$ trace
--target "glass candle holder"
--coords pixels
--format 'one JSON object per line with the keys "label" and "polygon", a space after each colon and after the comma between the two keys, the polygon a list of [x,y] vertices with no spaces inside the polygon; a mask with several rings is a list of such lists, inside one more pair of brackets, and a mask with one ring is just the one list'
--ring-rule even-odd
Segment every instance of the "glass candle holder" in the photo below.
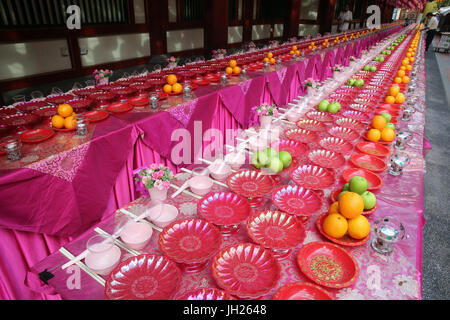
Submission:
{"label": "glass candle holder", "polygon": [[225,74],[224,73],[221,77],[221,81],[222,85],[225,85],[223,86],[227,85],[228,79],[227,75]]}
{"label": "glass candle holder", "polygon": [[158,99],[159,101],[158,94],[156,93],[152,93],[149,100],[150,100],[150,107],[153,109],[157,109],[158,107]]}
{"label": "glass candle holder", "polygon": [[7,155],[8,160],[13,161],[17,161],[21,159],[22,157],[21,151],[20,149],[21,145],[20,141],[19,141],[15,139],[8,139],[4,145],[4,149]]}
{"label": "glass candle holder", "polygon": [[410,106],[409,106],[403,110],[402,116],[401,120],[405,122],[406,122],[410,121],[411,117],[412,116],[414,112],[414,108],[413,108]]}
{"label": "glass candle holder", "polygon": [[405,153],[396,153],[391,156],[390,163],[391,161],[391,166],[388,173],[394,176],[398,176],[402,175],[403,171],[404,168],[408,165],[410,161],[410,156]]}
{"label": "glass candle holder", "polygon": [[389,255],[394,251],[394,244],[400,240],[405,238],[406,235],[404,226],[397,220],[391,217],[387,216],[377,220],[374,223],[374,230],[376,238],[372,241],[371,245],[374,250],[379,253]]}

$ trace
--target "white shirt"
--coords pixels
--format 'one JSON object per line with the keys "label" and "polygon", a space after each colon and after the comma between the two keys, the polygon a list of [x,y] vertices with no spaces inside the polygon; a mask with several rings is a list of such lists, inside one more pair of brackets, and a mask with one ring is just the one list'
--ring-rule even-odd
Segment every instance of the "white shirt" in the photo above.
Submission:
{"label": "white shirt", "polygon": [[[346,20],[353,20],[352,12],[350,10],[346,12],[344,12],[342,11],[339,16],[339,20],[343,21]],[[340,26],[340,30],[343,31],[345,31],[349,29],[349,23],[347,22],[341,22]]]}
{"label": "white shirt", "polygon": [[437,18],[436,17],[432,17],[430,21],[429,22],[427,27],[431,30],[436,30],[438,28],[439,22]]}

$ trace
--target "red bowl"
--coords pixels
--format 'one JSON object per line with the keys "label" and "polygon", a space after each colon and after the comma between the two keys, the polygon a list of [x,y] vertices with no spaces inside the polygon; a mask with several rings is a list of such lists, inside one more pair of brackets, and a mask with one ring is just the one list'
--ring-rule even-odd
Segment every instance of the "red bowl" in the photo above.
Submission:
{"label": "red bowl", "polygon": [[352,142],[360,138],[360,134],[353,130],[349,128],[341,127],[337,126],[339,127],[333,127],[328,130],[328,132],[331,136],[345,140],[349,142]]}
{"label": "red bowl", "polygon": [[314,191],[298,186],[286,185],[288,186],[282,186],[272,191],[272,195],[271,198],[274,205],[280,210],[287,213],[298,216],[310,216],[316,213],[321,209],[322,203],[321,198]]}
{"label": "red bowl", "polygon": [[304,282],[297,282],[293,283],[287,284],[277,290],[272,300],[335,300],[327,291],[316,285],[310,283]]}
{"label": "red bowl", "polygon": [[257,171],[246,170],[233,173],[227,179],[227,185],[231,191],[247,198],[255,198],[262,197],[266,195],[271,192],[274,186],[274,182],[269,176]]}
{"label": "red bowl", "polygon": [[323,224],[325,219],[328,215],[328,212],[324,212],[326,213],[321,214],[316,221],[316,226],[322,236],[323,236],[332,242],[344,246],[353,247],[360,246],[365,244],[369,241],[370,237],[370,232],[369,234],[366,238],[359,240],[351,238],[348,234],[347,234],[342,237],[338,239],[332,237],[326,234],[324,230],[323,229]]}
{"label": "red bowl", "polygon": [[370,119],[368,115],[359,111],[349,110],[350,111],[345,111],[343,114],[344,117],[356,120],[363,123],[369,123]]}
{"label": "red bowl", "polygon": [[361,142],[356,145],[356,149],[360,152],[366,154],[377,157],[382,158],[388,157],[391,153],[390,149],[379,143],[371,142]]}
{"label": "red bowl", "polygon": [[85,98],[76,98],[65,102],[68,104],[72,107],[75,111],[85,109],[91,106],[93,102],[92,100]]}
{"label": "red bowl", "polygon": [[311,111],[307,113],[306,112],[306,117],[311,120],[315,120],[321,122],[333,122],[334,120],[333,116],[331,114],[324,112],[315,111]]}
{"label": "red bowl", "polygon": [[207,221],[220,226],[236,225],[246,220],[251,212],[251,208],[247,199],[231,192],[220,192],[207,195],[198,201],[197,208],[197,212],[199,216]]}
{"label": "red bowl", "polygon": [[326,131],[327,127],[324,123],[314,120],[301,120],[296,123],[296,124],[300,129],[304,129],[309,131],[318,132]]}
{"label": "red bowl", "polygon": [[61,104],[65,103],[65,102],[73,99],[74,97],[73,95],[69,94],[63,94],[59,95],[56,95],[47,97],[45,101],[52,104]]}
{"label": "red bowl", "polygon": [[284,132],[284,134],[287,139],[297,141],[303,143],[311,143],[316,141],[318,137],[316,133],[312,131],[310,131],[303,129],[289,129]]}
{"label": "red bowl", "polygon": [[39,117],[33,114],[25,113],[17,113],[15,114],[7,115],[0,118],[0,125],[11,127],[14,126],[23,126],[32,124],[39,121]]}
{"label": "red bowl", "polygon": [[373,110],[373,108],[363,104],[359,104],[355,103],[350,105],[349,104],[349,108],[355,111],[356,111],[364,113],[371,113]]}
{"label": "red bowl", "polygon": [[131,104],[125,103],[115,103],[110,105],[106,108],[109,112],[118,114],[127,112],[133,109],[133,107]]}
{"label": "red bowl", "polygon": [[330,169],[334,169],[339,168],[345,165],[346,160],[345,159],[341,154],[334,152],[325,150],[321,150],[317,149],[319,150],[314,150],[309,153],[308,155],[308,159],[316,165],[325,168]]}
{"label": "red bowl", "polygon": [[188,219],[174,222],[168,226],[166,226],[160,234],[158,243],[161,251],[165,256],[178,263],[188,264],[204,262],[213,256],[220,248],[222,241],[222,237],[218,228],[211,224],[201,219]]}
{"label": "red bowl", "polygon": [[6,116],[18,113],[19,112],[18,109],[14,108],[0,107],[0,117],[5,116]]}
{"label": "red bowl", "polygon": [[32,111],[33,114],[39,117],[43,118],[50,117],[57,114],[58,106],[54,105],[47,105],[49,106],[41,107]]}
{"label": "red bowl", "polygon": [[278,152],[283,151],[287,151],[293,157],[298,157],[304,154],[309,150],[308,146],[300,142],[293,140],[280,140],[273,143],[272,143],[271,147],[278,151]]}
{"label": "red bowl", "polygon": [[195,289],[184,293],[177,297],[176,300],[209,300],[213,301],[217,300],[236,300],[235,298],[230,295],[226,292],[215,288],[198,288],[200,289]]}
{"label": "red bowl", "polygon": [[93,122],[98,122],[104,120],[109,117],[109,114],[107,112],[99,110],[94,110],[96,111],[92,111],[84,113],[85,118],[90,122],[95,123]]}
{"label": "red bowl", "polygon": [[265,211],[252,216],[247,222],[246,226],[248,235],[252,240],[254,242],[266,248],[277,250],[289,250],[301,244],[307,235],[301,223],[294,217],[286,213],[274,211]]}
{"label": "red bowl", "polygon": [[26,131],[19,136],[20,140],[25,143],[38,143],[49,139],[54,136],[55,132],[53,130],[46,128],[42,128],[38,129],[34,129]]}
{"label": "red bowl", "polygon": [[319,145],[324,149],[330,151],[344,154],[349,152],[353,150],[353,145],[345,140],[340,138],[332,137],[327,137],[319,141]]}
{"label": "red bowl", "polygon": [[258,245],[248,243],[234,244],[223,249],[213,258],[211,266],[212,275],[218,286],[233,295],[242,298],[257,298],[262,296],[275,288],[280,278],[280,268],[279,264],[270,251]]}
{"label": "red bowl", "polygon": [[372,172],[365,169],[359,168],[351,168],[344,170],[342,174],[342,177],[346,183],[349,182],[352,177],[356,176],[360,176],[368,180],[369,187],[368,190],[371,191],[376,190],[382,187],[384,183],[380,176]]}
{"label": "red bowl", "polygon": [[356,120],[347,118],[340,118],[336,120],[335,119],[335,124],[340,127],[347,128],[358,132],[364,130],[366,126],[362,123]]}
{"label": "red bowl", "polygon": [[293,181],[298,185],[303,187],[307,189],[316,190],[322,190],[329,187],[333,185],[335,181],[335,174],[329,170],[318,166],[308,165],[304,165],[294,169],[290,171],[290,176]]}
{"label": "red bowl", "polygon": [[[17,104],[15,108],[23,112],[31,112],[40,108],[48,106],[48,103],[45,101],[26,101],[28,102],[24,102]],[[13,109],[16,111],[13,113],[9,113],[12,114],[17,113],[17,110]]]}
{"label": "red bowl", "polygon": [[322,286],[339,289],[351,286],[355,283],[359,276],[359,267],[357,261],[345,250],[337,245],[325,242],[313,242],[303,246],[299,251],[297,258],[297,263],[301,271],[312,281]]}
{"label": "red bowl", "polygon": [[387,165],[384,161],[377,157],[365,154],[355,153],[350,158],[350,162],[355,166],[359,168],[363,168],[373,172],[375,172],[379,173],[385,171],[387,167]]}
{"label": "red bowl", "polygon": [[105,286],[105,295],[107,300],[168,300],[177,292],[182,279],[180,271],[175,263],[163,256],[151,254],[144,254],[138,256],[129,258],[121,263],[112,271],[107,280]]}

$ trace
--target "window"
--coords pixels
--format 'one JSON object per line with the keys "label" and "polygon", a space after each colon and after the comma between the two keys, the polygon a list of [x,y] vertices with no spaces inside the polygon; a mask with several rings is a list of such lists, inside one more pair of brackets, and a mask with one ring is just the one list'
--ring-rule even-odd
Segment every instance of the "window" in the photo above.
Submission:
{"label": "window", "polygon": [[317,20],[318,14],[319,5],[320,1],[318,0],[302,0],[301,3],[300,13],[300,17],[298,17],[302,20]]}
{"label": "window", "polygon": [[353,19],[361,19],[362,7],[362,1],[355,1],[355,5],[353,13]]}
{"label": "window", "polygon": [[242,10],[243,0],[229,0],[229,6],[228,10],[229,14],[228,13],[228,18],[230,22],[238,22],[242,20]]}
{"label": "window", "polygon": [[181,21],[184,22],[193,22],[202,21],[204,18],[205,14],[205,0],[182,0],[180,1],[181,7]]}
{"label": "window", "polygon": [[21,0],[0,0],[0,27],[7,28],[41,27],[56,26],[64,26],[69,16],[66,12],[68,5],[78,5],[81,10],[81,21],[82,25],[110,24],[123,24],[129,22],[128,7],[128,0],[74,0],[70,1],[62,0],[41,0],[37,1]]}
{"label": "window", "polygon": [[289,4],[288,0],[280,0],[276,1],[270,0],[254,0],[259,3],[257,3],[257,18],[265,20],[283,20],[287,18],[287,14],[289,9]]}
{"label": "window", "polygon": [[[355,10],[352,10],[352,8],[351,3],[347,0],[338,0],[336,6],[335,16],[335,20],[337,20],[341,12],[345,10],[345,6],[348,4],[350,5],[350,9],[353,13],[354,20],[355,18]],[[359,1],[354,1],[357,2]],[[361,2],[360,0],[359,2]]]}

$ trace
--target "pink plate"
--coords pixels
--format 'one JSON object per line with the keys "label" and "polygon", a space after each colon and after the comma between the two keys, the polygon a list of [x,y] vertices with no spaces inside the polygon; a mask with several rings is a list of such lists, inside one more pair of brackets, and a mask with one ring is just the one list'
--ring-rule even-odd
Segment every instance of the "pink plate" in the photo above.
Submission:
{"label": "pink plate", "polygon": [[132,257],[121,263],[112,271],[107,280],[105,286],[105,295],[108,300],[169,300],[177,291],[181,281],[181,273],[176,264],[164,256],[149,254],[144,254],[134,257]]}
{"label": "pink plate", "polygon": [[351,109],[355,111],[361,112],[364,113],[371,113],[373,110],[374,109],[366,105],[362,104],[352,104],[348,107]]}
{"label": "pink plate", "polygon": [[283,151],[287,151],[293,157],[298,157],[304,154],[309,150],[308,146],[300,142],[293,140],[280,140],[273,143],[272,143],[271,147],[278,151],[278,152]]}
{"label": "pink plate", "polygon": [[332,237],[326,234],[324,230],[323,229],[323,224],[325,219],[328,215],[328,212],[324,212],[326,213],[321,214],[316,221],[316,226],[321,234],[330,241],[343,246],[353,247],[360,246],[365,244],[369,241],[370,237],[370,233],[366,238],[359,240],[357,240],[352,238],[347,234],[342,237],[338,239]]}
{"label": "pink plate", "polygon": [[277,250],[285,250],[293,248],[299,245],[304,241],[306,234],[302,224],[294,217],[284,212],[270,211],[265,211],[252,216],[247,222],[247,233],[252,240],[254,242],[266,248]]}
{"label": "pink plate", "polygon": [[115,103],[110,105],[106,108],[109,112],[118,114],[127,112],[133,109],[133,106],[129,104],[125,103]]}
{"label": "pink plate", "polygon": [[295,185],[296,186],[289,185],[280,187],[272,191],[272,199],[273,203],[279,210],[298,216],[310,216],[316,213],[321,209],[322,203],[321,199],[314,191]]}
{"label": "pink plate", "polygon": [[351,286],[355,283],[359,276],[359,267],[357,261],[345,250],[337,245],[326,242],[313,242],[305,245],[300,249],[297,258],[297,263],[300,269],[309,279],[322,286],[339,289]]}
{"label": "pink plate", "polygon": [[49,139],[55,135],[54,131],[50,129],[44,128],[40,128],[42,129],[35,129],[26,131],[19,136],[20,140],[25,143],[38,143]]}
{"label": "pink plate", "polygon": [[335,152],[340,153],[347,153],[352,150],[353,150],[353,145],[345,140],[340,138],[333,137],[329,137],[323,139],[319,141],[319,145],[326,150]]}
{"label": "pink plate", "polygon": [[370,171],[379,173],[385,171],[387,167],[387,165],[384,161],[377,157],[365,154],[355,153],[350,157],[350,161],[353,165],[357,167],[366,169]]}
{"label": "pink plate", "polygon": [[296,282],[287,284],[280,288],[274,295],[273,300],[335,300],[327,291],[316,285],[310,283],[304,282]]}
{"label": "pink plate", "polygon": [[361,142],[356,145],[356,148],[359,152],[371,155],[376,157],[383,158],[387,157],[391,154],[390,149],[381,144],[373,142]]}
{"label": "pink plate", "polygon": [[[40,108],[48,106],[48,103],[45,101],[26,101],[28,102],[24,102],[17,104],[15,108],[23,112],[30,112]],[[16,110],[15,114],[17,112]]]}
{"label": "pink plate", "polygon": [[198,215],[203,219],[216,225],[223,226],[239,224],[240,223],[247,219],[251,212],[251,208],[247,199],[231,192],[219,192],[217,193],[207,195],[198,201],[197,210]]}
{"label": "pink plate", "polygon": [[321,122],[333,122],[334,119],[332,115],[328,113],[324,112],[315,111],[311,111],[305,114],[308,119],[315,120]]}
{"label": "pink plate", "polygon": [[360,176],[368,180],[368,184],[369,184],[368,190],[371,191],[376,190],[382,187],[384,183],[380,176],[372,172],[365,169],[359,168],[350,168],[345,170],[344,170],[342,174],[342,177],[346,183],[349,182],[352,177],[356,176]]}
{"label": "pink plate", "polygon": [[161,251],[165,256],[178,263],[184,263],[184,264],[204,262],[213,256],[220,248],[222,241],[222,237],[219,230],[213,225],[201,219],[188,219],[175,222],[164,228],[160,234],[158,243]]}
{"label": "pink plate", "polygon": [[107,112],[99,110],[94,110],[96,111],[92,111],[84,113],[84,115],[89,122],[98,122],[103,120],[109,117],[109,115]]}
{"label": "pink plate", "polygon": [[321,122],[314,120],[301,120],[296,123],[296,125],[301,129],[303,129],[311,131],[318,132],[325,131],[327,128],[325,124]]}
{"label": "pink plate", "polygon": [[308,154],[308,157],[310,161],[319,166],[329,169],[334,169],[342,167],[345,163],[346,161],[344,157],[340,154],[335,152],[324,150],[314,150]]}
{"label": "pink plate", "polygon": [[244,170],[246,171],[242,171],[236,172],[229,176],[227,180],[227,185],[230,189],[232,191],[238,194],[247,198],[255,198],[262,197],[271,192],[274,186],[273,180],[269,176],[257,171]]}
{"label": "pink plate", "polygon": [[365,129],[365,125],[362,123],[353,119],[345,118],[340,118],[335,121],[335,124],[340,127],[351,129],[355,131],[361,131]]}
{"label": "pink plate", "polygon": [[345,111],[343,114],[344,117],[356,120],[364,123],[368,123],[370,119],[368,115],[359,111],[349,110],[350,111]]}
{"label": "pink plate", "polygon": [[328,133],[332,136],[338,138],[340,138],[349,142],[352,142],[358,139],[360,136],[357,132],[349,128],[341,127],[334,127],[330,129],[329,129]]}
{"label": "pink plate", "polygon": [[262,296],[274,288],[277,284],[280,278],[280,268],[279,264],[270,251],[258,245],[247,243],[236,244],[229,246],[221,250],[213,259],[211,267],[212,269],[212,275],[218,285],[230,294],[243,298],[257,298]]}
{"label": "pink plate", "polygon": [[304,143],[311,143],[317,140],[317,135],[315,132],[306,130],[304,129],[287,129],[284,134],[287,139],[297,141]]}
{"label": "pink plate", "polygon": [[176,300],[232,300],[236,300],[236,299],[224,291],[214,288],[201,288],[193,290],[184,293],[176,298]]}
{"label": "pink plate", "polygon": [[290,174],[291,179],[298,185],[303,187],[307,189],[317,190],[321,190],[329,187],[333,185],[335,181],[335,175],[330,171],[326,169],[317,166],[309,165],[305,165],[298,167],[291,171]]}

